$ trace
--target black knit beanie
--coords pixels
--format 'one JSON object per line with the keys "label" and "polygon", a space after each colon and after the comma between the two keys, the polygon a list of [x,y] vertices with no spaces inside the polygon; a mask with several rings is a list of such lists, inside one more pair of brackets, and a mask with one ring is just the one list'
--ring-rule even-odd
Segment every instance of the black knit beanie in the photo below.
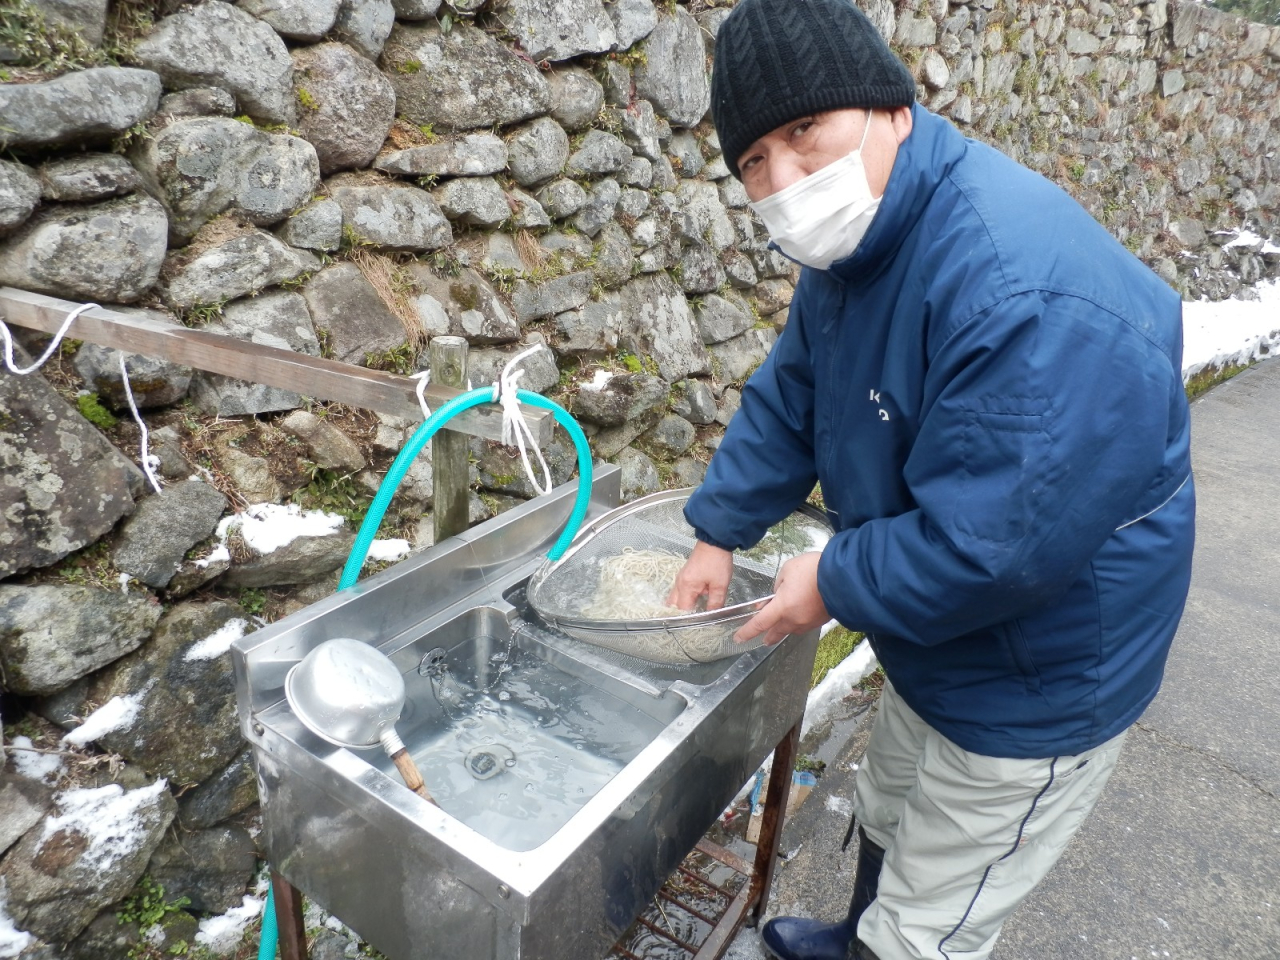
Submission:
{"label": "black knit beanie", "polygon": [[712,112],[724,159],[733,175],[741,180],[738,161],[743,152],[761,136],[790,121],[812,113],[845,108],[894,108],[915,103],[917,85],[903,63],[895,56],[867,17],[848,0],[742,0],[722,23],[717,35],[711,87]]}

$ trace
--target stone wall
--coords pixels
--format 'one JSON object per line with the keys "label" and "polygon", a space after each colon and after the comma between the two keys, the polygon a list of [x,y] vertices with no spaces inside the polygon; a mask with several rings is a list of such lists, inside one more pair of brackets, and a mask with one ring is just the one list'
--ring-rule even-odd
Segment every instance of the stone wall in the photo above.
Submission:
{"label": "stone wall", "polygon": [[[1065,187],[1121,241],[1187,297],[1221,299],[1277,272],[1280,254],[1266,239],[1280,233],[1280,29],[1245,21],[1197,2],[1080,3],[900,3],[878,0],[867,8],[886,35],[891,35],[921,82],[922,100],[970,132]],[[1247,223],[1256,239],[1237,240],[1238,229]]]}
{"label": "stone wall", "polygon": [[[627,496],[698,482],[738,401],[738,390],[785,326],[796,270],[772,251],[727,169],[707,115],[712,38],[729,5],[625,0],[247,0],[180,5],[170,0],[43,0],[8,5],[0,41],[0,283],[206,327],[258,342],[404,372],[416,370],[433,335],[467,337],[474,383],[487,383],[514,353],[538,344],[521,385],[565,402],[584,422],[598,456],[621,464]],[[143,480],[115,352],[69,342],[37,376],[0,375],[0,640],[6,744],[70,755],[11,751],[0,787],[0,903],[30,940],[24,956],[92,958],[156,955],[193,935],[193,913],[220,913],[239,903],[254,867],[255,778],[238,736],[227,647],[234,638],[331,592],[362,512],[413,424],[134,356],[127,362],[165,487],[155,495]],[[864,7],[918,77],[922,102],[1067,188],[1124,243],[1188,296],[1248,295],[1247,285],[1280,269],[1280,98],[1280,31],[1225,16],[1196,3],[869,2]],[[473,521],[532,495],[515,457],[495,444],[473,442]],[[411,470],[381,535],[430,544],[431,466],[424,458]],[[166,914],[167,934],[139,943],[145,875],[190,907]],[[268,550],[258,527],[287,510],[316,510],[287,544]],[[548,452],[556,482],[572,476],[572,451],[561,436]]]}

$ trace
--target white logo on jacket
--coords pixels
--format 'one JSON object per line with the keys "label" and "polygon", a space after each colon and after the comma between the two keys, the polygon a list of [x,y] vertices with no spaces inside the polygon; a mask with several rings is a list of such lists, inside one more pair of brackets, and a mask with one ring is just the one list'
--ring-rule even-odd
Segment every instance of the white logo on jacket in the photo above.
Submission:
{"label": "white logo on jacket", "polygon": [[[874,389],[870,389],[870,401],[878,405],[881,401],[880,392]],[[878,407],[878,414],[881,420],[886,421],[890,420],[890,416],[887,410],[882,407]]]}

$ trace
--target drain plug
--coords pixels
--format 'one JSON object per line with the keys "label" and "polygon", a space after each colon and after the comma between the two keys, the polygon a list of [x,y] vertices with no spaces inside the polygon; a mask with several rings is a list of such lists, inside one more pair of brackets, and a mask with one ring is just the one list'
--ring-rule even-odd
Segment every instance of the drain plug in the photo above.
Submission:
{"label": "drain plug", "polygon": [[497,775],[514,763],[515,755],[511,749],[501,744],[487,744],[472,748],[466,755],[463,762],[468,772],[477,780],[487,780]]}

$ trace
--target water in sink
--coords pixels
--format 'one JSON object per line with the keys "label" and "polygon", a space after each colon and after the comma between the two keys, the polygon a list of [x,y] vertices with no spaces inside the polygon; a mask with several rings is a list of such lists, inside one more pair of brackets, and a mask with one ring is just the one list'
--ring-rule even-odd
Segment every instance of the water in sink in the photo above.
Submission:
{"label": "water in sink", "polygon": [[592,684],[560,670],[517,646],[498,647],[488,659],[500,667],[475,674],[466,661],[442,660],[424,676],[407,674],[410,703],[399,729],[432,794],[446,812],[509,850],[527,851],[543,843],[650,742],[666,724]]}

